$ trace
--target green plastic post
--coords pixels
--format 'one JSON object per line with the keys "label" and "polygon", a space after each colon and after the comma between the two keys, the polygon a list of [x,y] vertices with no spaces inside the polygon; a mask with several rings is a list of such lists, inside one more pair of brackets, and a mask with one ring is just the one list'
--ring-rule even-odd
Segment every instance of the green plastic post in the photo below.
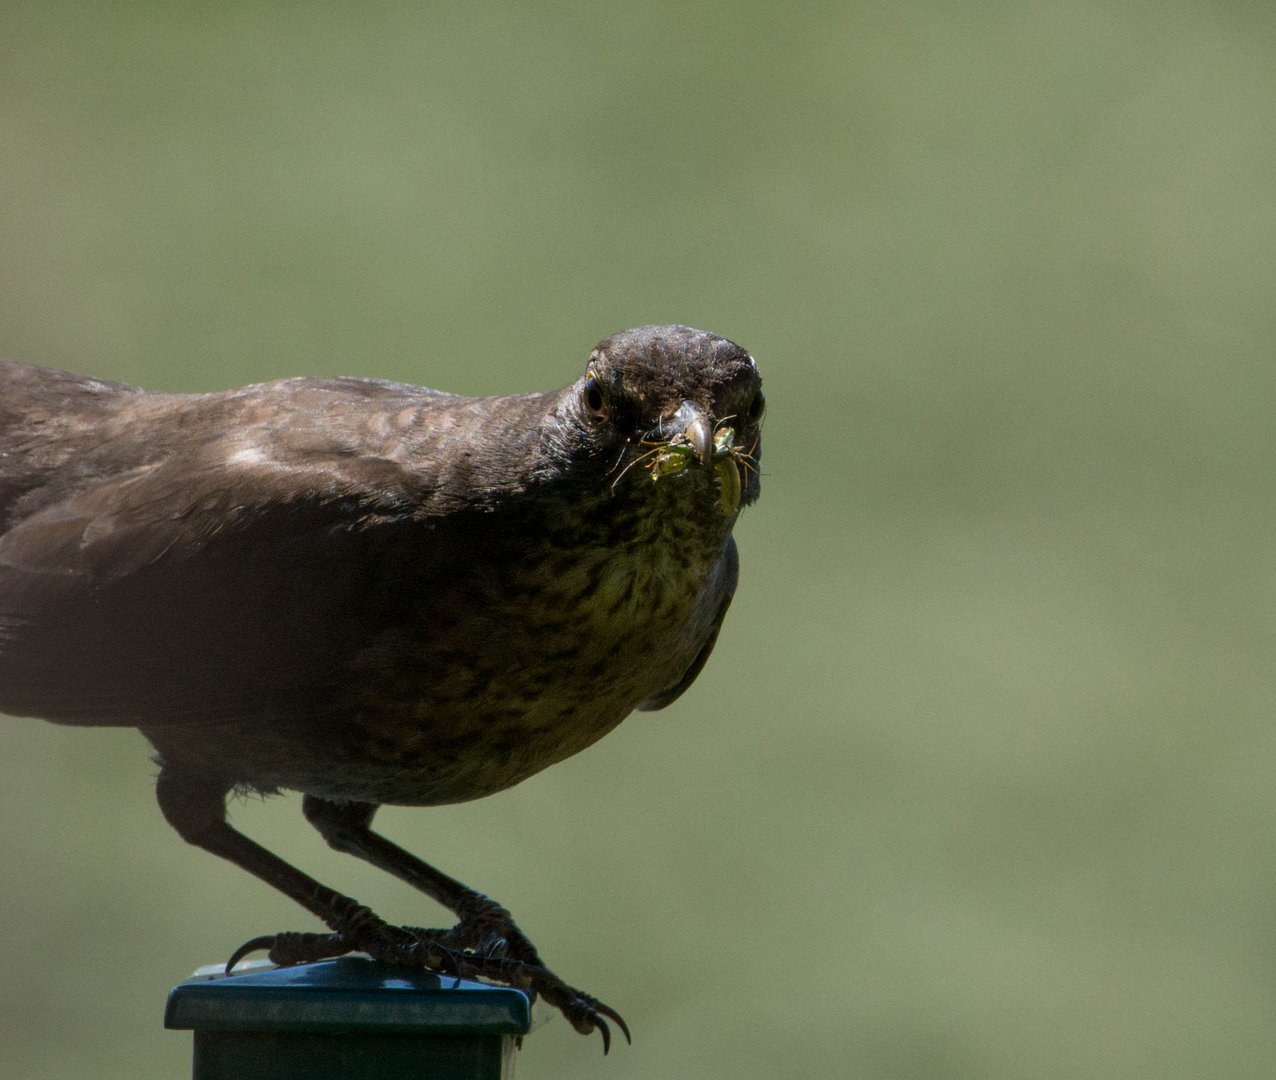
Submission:
{"label": "green plastic post", "polygon": [[294,967],[272,968],[227,976],[199,973],[170,990],[165,1017],[165,1027],[194,1031],[193,1080],[370,1080],[393,1076],[436,1080],[498,1080],[512,1076],[516,1039],[530,1028],[530,1001],[522,991],[384,965],[364,957],[347,957]]}

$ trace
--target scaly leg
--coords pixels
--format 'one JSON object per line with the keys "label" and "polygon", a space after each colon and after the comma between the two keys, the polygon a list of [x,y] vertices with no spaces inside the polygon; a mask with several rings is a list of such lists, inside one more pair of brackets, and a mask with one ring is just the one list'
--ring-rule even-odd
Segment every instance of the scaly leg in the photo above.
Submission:
{"label": "scaly leg", "polygon": [[368,827],[376,807],[366,804],[333,804],[307,798],[307,814],[334,847],[356,854],[400,877],[453,910],[462,921],[450,931],[391,926],[359,903],[321,884],[231,827],[226,820],[225,800],[230,784],[164,767],[157,782],[157,798],[167,821],[190,843],[230,861],[289,896],[331,928],[333,934],[283,933],[256,938],[235,951],[227,970],[248,952],[265,947],[272,962],[291,965],[361,950],[384,962],[465,976],[478,976],[532,990],[560,1009],[578,1032],[599,1031],[608,1050],[611,1036],[604,1015],[614,1020],[629,1039],[628,1029],[618,1014],[592,997],[571,988],[541,964],[535,950],[504,909],[372,833]]}
{"label": "scaly leg", "polygon": [[[330,801],[306,794],[302,812],[334,849],[356,856],[411,885],[452,912],[459,920],[454,929],[441,933],[408,926],[402,929],[425,935],[468,958],[475,954],[520,965],[502,979],[532,988],[562,1010],[578,1032],[587,1033],[600,1025],[602,1015],[616,1022],[628,1041],[631,1037],[622,1016],[596,999],[571,988],[549,970],[532,944],[502,905],[438,870],[369,828],[378,806],[374,804]],[[518,983],[518,975],[524,972],[537,974],[531,983]]]}

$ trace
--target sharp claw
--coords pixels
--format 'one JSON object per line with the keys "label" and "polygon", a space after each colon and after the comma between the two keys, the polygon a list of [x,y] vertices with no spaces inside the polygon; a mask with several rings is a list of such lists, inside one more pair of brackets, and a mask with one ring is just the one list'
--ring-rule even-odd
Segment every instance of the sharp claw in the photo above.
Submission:
{"label": "sharp claw", "polygon": [[617,1013],[606,1006],[600,1007],[617,1025],[626,1039],[627,1044],[632,1045],[632,1039],[627,1025],[623,1018]]}
{"label": "sharp claw", "polygon": [[460,967],[456,956],[449,950],[439,947],[438,952],[440,959],[438,966],[441,969],[438,974],[450,975],[456,978],[458,984],[461,979]]}
{"label": "sharp claw", "polygon": [[276,935],[264,935],[252,939],[242,945],[232,953],[225,966],[224,973],[229,975],[234,967],[248,954],[255,951],[272,947],[276,939]]}
{"label": "sharp claw", "polygon": [[604,1057],[608,1054],[610,1048],[611,1038],[609,1026],[600,1016],[595,1015],[592,1019],[592,1021],[602,1038],[604,1046]]}

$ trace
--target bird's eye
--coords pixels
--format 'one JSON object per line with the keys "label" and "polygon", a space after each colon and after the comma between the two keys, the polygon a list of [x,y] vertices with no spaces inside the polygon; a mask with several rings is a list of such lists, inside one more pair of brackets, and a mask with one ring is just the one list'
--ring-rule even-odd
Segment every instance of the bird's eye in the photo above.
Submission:
{"label": "bird's eye", "polygon": [[760,423],[766,412],[766,405],[764,393],[759,389],[753,398],[749,406],[748,413],[749,419],[754,423]]}
{"label": "bird's eye", "polygon": [[591,416],[600,420],[606,418],[608,412],[606,399],[598,379],[594,376],[589,376],[584,384],[583,393],[583,401],[586,409]]}

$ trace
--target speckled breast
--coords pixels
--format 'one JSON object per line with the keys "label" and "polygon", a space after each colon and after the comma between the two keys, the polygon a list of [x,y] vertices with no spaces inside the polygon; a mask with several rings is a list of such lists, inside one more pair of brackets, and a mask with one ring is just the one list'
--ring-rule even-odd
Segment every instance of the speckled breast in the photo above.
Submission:
{"label": "speckled breast", "polygon": [[380,801],[414,803],[462,801],[499,791],[587,747],[615,726],[644,699],[673,684],[696,656],[718,608],[712,594],[717,560],[668,559],[649,548],[641,554],[626,551],[565,558],[538,551],[467,588],[452,600],[468,613],[460,620],[447,617],[422,646],[420,666],[398,665],[393,681],[362,701],[350,731]]}

